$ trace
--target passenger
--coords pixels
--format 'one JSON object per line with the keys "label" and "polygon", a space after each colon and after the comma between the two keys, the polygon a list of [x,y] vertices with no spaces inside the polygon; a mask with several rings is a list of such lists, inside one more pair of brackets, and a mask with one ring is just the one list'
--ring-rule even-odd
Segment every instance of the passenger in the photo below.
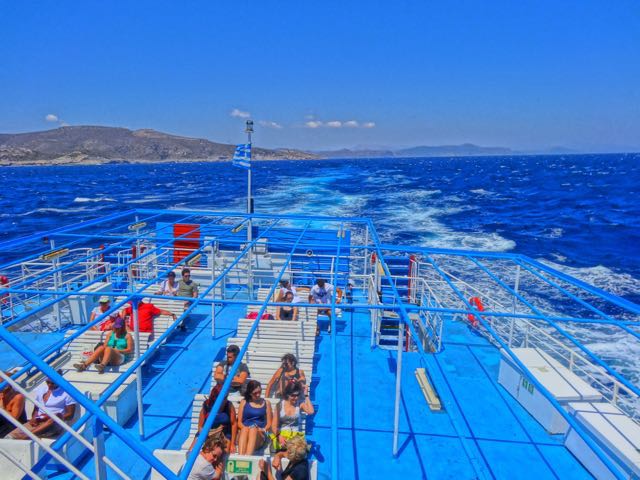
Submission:
{"label": "passenger", "polygon": [[224,477],[225,460],[224,462],[226,441],[222,434],[216,434],[207,438],[200,453],[197,458],[189,475],[187,480],[207,480],[220,479]]}
{"label": "passenger", "polygon": [[300,303],[300,298],[298,297],[297,290],[290,282],[289,277],[283,277],[280,282],[281,286],[279,290],[276,302],[283,302],[286,294],[289,292],[293,294],[293,299],[292,303]]}
{"label": "passenger", "polygon": [[[216,433],[222,432],[227,441],[227,450],[230,454],[235,452],[235,448],[237,433],[237,421],[235,408],[231,402],[225,396],[216,415],[210,431],[209,436]],[[200,434],[203,426],[209,416],[211,410],[215,403],[222,388],[218,383],[212,389],[209,396],[203,403],[198,422],[198,428],[193,441],[189,449],[190,452],[196,440]]]}
{"label": "passenger", "polygon": [[[171,316],[175,322],[176,318],[176,315],[166,310],[158,308],[153,303],[149,302],[140,302],[138,305],[138,316],[139,332],[153,333],[153,319],[159,315],[164,315]],[[129,301],[129,305],[123,309],[122,314],[123,318],[128,319],[129,330],[134,331],[134,324],[132,312],[132,307]]]}
{"label": "passenger", "polygon": [[[187,297],[198,298],[198,284],[191,279],[190,269],[184,268],[181,273],[182,277],[178,284],[178,289],[177,296],[182,297]],[[188,300],[184,305],[185,311],[189,306],[190,302]]]}
{"label": "passenger", "polygon": [[[225,381],[229,371],[237,359],[240,350],[237,345],[230,345],[226,351],[226,359],[218,364],[214,373],[214,379],[218,384],[222,384]],[[250,375],[249,369],[245,363],[241,362],[231,383],[231,386],[229,392],[241,392],[247,381]]]}
{"label": "passenger", "polygon": [[[289,384],[285,389],[283,395],[284,399],[278,403],[275,410],[272,430],[275,432],[275,450],[285,447],[290,440],[295,437],[304,437],[304,432],[301,431],[301,411],[309,415],[314,414],[314,408],[310,401],[307,386],[299,383],[294,384]],[[300,403],[303,392],[305,398],[304,402]]]}
{"label": "passenger", "polygon": [[[309,293],[309,303],[316,304],[322,304],[327,305],[331,304],[334,287],[323,279],[317,279],[315,284],[311,289]],[[331,308],[318,308],[318,314],[324,314],[328,316],[331,321]],[[331,322],[329,322],[328,328],[328,332],[331,333]]]}
{"label": "passenger", "polygon": [[288,353],[281,358],[281,367],[276,371],[267,385],[266,394],[267,398],[282,398],[282,394],[287,386],[291,384],[303,384],[306,382],[305,373],[296,367],[298,362],[294,354]]}
{"label": "passenger", "polygon": [[247,388],[239,407],[238,418],[239,429],[238,452],[241,455],[254,455],[256,451],[264,446],[267,439],[267,431],[271,430],[272,414],[271,407],[268,401],[261,396],[262,392],[261,384],[255,380],[250,380],[247,385]]}
{"label": "passenger", "polygon": [[[259,462],[259,466],[262,471],[260,478],[268,480],[282,479],[285,480],[309,480],[309,464],[307,458],[307,453],[308,449],[307,444],[303,437],[294,437],[287,443],[286,452],[278,452],[273,458],[271,464],[276,471],[275,477],[267,464],[262,458]],[[289,462],[284,470],[282,467],[282,458],[287,458]]]}
{"label": "passenger", "polygon": [[109,334],[108,338],[102,346],[96,348],[89,358],[83,362],[74,364],[73,365],[79,373],[83,371],[90,365],[98,361],[96,368],[99,374],[104,373],[106,366],[111,365],[118,366],[130,360],[134,351],[134,343],[131,334],[127,333],[124,321],[120,316],[115,321],[114,326],[114,330]]}
{"label": "passenger", "polygon": [[[277,308],[276,315],[276,319],[281,320],[289,320],[298,321],[298,308],[292,305],[290,306],[281,306]],[[285,295],[283,300],[280,301],[292,304],[294,303],[294,294],[288,290]]]}
{"label": "passenger", "polygon": [[[0,409],[4,410],[11,415],[14,419],[23,424],[27,421],[25,405],[25,395],[15,391],[8,382],[4,389],[0,393]],[[4,437],[15,428],[13,424],[8,421],[4,416],[0,416],[0,438]],[[11,376],[14,372],[5,372],[6,376]]]}
{"label": "passenger", "polygon": [[[35,399],[37,403],[42,404],[52,413],[64,421],[68,423],[73,419],[76,409],[76,401],[65,391],[52,380],[47,378],[44,384],[40,385],[35,391]],[[31,419],[22,426],[35,435],[41,438],[53,438],[58,436],[62,432],[62,428],[45,412],[41,412],[37,406],[34,406]],[[8,438],[19,439],[27,439],[30,438],[17,427],[8,434]]]}
{"label": "passenger", "polygon": [[[107,296],[101,296],[99,299],[99,305],[95,307],[92,311],[90,316],[89,323],[93,322],[97,318],[105,313],[110,307],[110,298]],[[113,323],[118,314],[114,312],[110,314],[100,323],[91,327],[91,330],[96,330],[107,331],[113,329]]]}
{"label": "passenger", "polygon": [[167,275],[167,279],[162,282],[160,286],[159,291],[155,294],[159,295],[170,296],[176,296],[178,293],[178,282],[175,281],[176,275],[174,271],[170,271]]}

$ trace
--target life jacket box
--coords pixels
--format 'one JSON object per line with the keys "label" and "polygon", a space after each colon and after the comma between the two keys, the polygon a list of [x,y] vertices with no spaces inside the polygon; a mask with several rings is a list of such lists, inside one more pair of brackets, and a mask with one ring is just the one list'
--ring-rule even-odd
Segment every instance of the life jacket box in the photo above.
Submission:
{"label": "life jacket box", "polygon": [[[556,360],[538,348],[514,348],[510,349],[524,365],[531,375],[546,388],[556,401],[562,405],[578,401],[598,401],[602,399],[602,395],[596,390]],[[550,434],[564,434],[568,429],[568,423],[550,401],[545,397],[512,360],[505,350],[501,350],[501,357],[498,381]]]}
{"label": "life jacket box", "polygon": [[[584,430],[591,434],[594,441],[602,447],[607,457],[619,470],[628,479],[640,477],[640,425],[615,406],[607,402],[573,402],[568,404],[568,410]],[[570,427],[564,443],[567,448],[584,466],[596,479],[615,479],[615,476],[575,430]]]}
{"label": "life jacket box", "polygon": [[104,292],[108,292],[112,290],[112,285],[108,282],[96,282],[80,290],[81,292],[90,293],[92,295],[71,295],[69,298],[69,306],[72,323],[77,325],[88,323],[93,308],[98,305],[98,301],[103,291]]}

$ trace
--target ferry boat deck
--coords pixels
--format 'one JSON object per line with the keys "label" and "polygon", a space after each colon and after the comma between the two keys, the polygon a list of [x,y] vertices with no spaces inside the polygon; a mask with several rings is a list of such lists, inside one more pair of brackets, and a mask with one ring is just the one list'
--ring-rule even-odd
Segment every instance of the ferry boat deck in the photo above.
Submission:
{"label": "ferry boat deck", "polygon": [[[251,309],[260,317],[278,306],[272,296],[284,274],[300,289],[323,277],[344,292],[339,303],[336,294],[332,302],[332,334],[326,332],[328,317],[317,315],[322,334],[313,338],[313,371],[306,372],[316,413],[306,419],[305,431],[317,478],[563,478],[633,478],[635,459],[624,456],[615,440],[592,429],[555,394],[556,387],[527,364],[523,355],[530,350],[542,352],[548,366],[566,381],[572,374],[634,426],[638,386],[613,360],[595,355],[580,339],[581,329],[608,328],[614,337],[639,338],[635,324],[640,308],[520,255],[481,252],[464,252],[384,245],[368,219],[261,215],[181,211],[137,210],[0,244],[1,272],[11,279],[2,310],[0,354],[3,368],[19,367],[12,376],[29,396],[46,375],[55,379],[82,405],[82,418],[76,418],[72,430],[84,434],[93,448],[65,448],[79,439],[66,435],[48,447],[64,456],[54,459],[43,441],[27,441],[33,454],[20,456],[7,439],[0,439],[1,463],[10,478],[186,478],[189,470],[175,471],[165,452],[179,452],[191,432],[194,396],[210,392],[212,366],[222,359],[229,339],[239,335],[241,321]],[[109,372],[111,385],[94,397],[84,395],[71,365],[69,346],[88,333],[87,315],[100,295],[110,295],[115,305],[135,301],[167,302],[152,289],[171,271],[187,265],[196,273],[201,294],[178,320],[166,324],[134,362]],[[254,320],[240,352],[246,360],[253,337],[276,320]],[[573,432],[592,456],[580,458],[567,442]],[[551,412],[564,422],[560,432],[549,433],[558,423],[542,424]],[[535,406],[519,396],[522,387],[540,395]],[[303,296],[298,308],[308,313],[316,310]],[[128,395],[119,391],[133,378],[142,379],[139,390],[135,379]],[[509,390],[510,371],[516,371],[518,391]],[[578,400],[589,397],[574,383]],[[103,407],[110,401],[114,401],[116,413]],[[626,436],[636,443],[637,429]]]}

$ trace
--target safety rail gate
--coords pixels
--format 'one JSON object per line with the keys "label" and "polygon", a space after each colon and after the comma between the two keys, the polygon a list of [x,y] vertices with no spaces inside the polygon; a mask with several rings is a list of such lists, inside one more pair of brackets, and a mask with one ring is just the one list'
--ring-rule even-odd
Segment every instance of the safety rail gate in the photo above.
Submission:
{"label": "safety rail gate", "polygon": [[[11,375],[1,374],[0,389],[8,384],[28,395],[35,378],[50,377],[76,400],[84,413],[70,425],[59,425],[66,432],[51,443],[31,437],[44,451],[34,464],[26,465],[5,454],[11,464],[33,479],[52,460],[80,478],[106,478],[107,467],[120,478],[130,478],[104,454],[105,427],[151,468],[167,478],[186,479],[206,436],[199,437],[180,474],[175,474],[145,447],[141,382],[143,365],[179,326],[182,318],[200,306],[210,308],[212,320],[219,305],[258,305],[259,313],[211,411],[217,411],[267,307],[284,305],[270,300],[284,274],[304,285],[321,276],[343,292],[341,305],[333,295],[331,322],[335,332],[336,310],[346,308],[370,313],[373,349],[376,345],[376,329],[383,311],[394,311],[398,318],[397,376],[394,433],[392,453],[397,456],[401,384],[402,351],[410,350],[427,357],[442,348],[442,328],[444,321],[474,321],[479,331],[503,349],[553,404],[553,398],[511,351],[512,346],[534,346],[543,350],[600,390],[606,398],[633,417],[637,416],[638,381],[591,351],[579,335],[580,330],[605,326],[637,340],[640,336],[636,329],[640,307],[584,283],[522,255],[404,247],[382,244],[370,219],[293,215],[270,215],[221,212],[137,209],[0,243],[0,274],[9,278],[0,291],[1,320],[0,339],[23,359]],[[97,399],[90,399],[55,369],[55,364],[70,342],[131,301],[134,314],[135,359]],[[190,301],[188,308],[142,351],[137,321],[137,307],[142,298],[163,299],[147,290],[172,271],[188,265],[195,270],[202,286],[197,298],[171,297],[177,301]],[[140,438],[133,436],[100,408],[129,378],[136,378],[136,399]],[[33,329],[48,315],[53,319],[48,328],[63,328],[67,322],[77,327],[72,333],[36,353],[20,340],[19,332]],[[336,335],[331,335],[332,407],[331,478],[338,478],[337,373]],[[111,297],[114,306],[91,322],[69,306],[80,299],[95,299],[97,294]],[[607,452],[565,411],[560,412],[617,478],[624,475],[608,459]],[[61,453],[69,442],[80,442],[95,467],[90,476]],[[408,256],[410,267],[405,275],[393,274],[386,260],[394,256]],[[458,431],[460,441],[479,477],[486,476],[484,467],[473,453],[463,433]],[[257,301],[256,290],[266,287],[270,289],[265,301]],[[457,415],[455,406],[444,406],[451,417]],[[203,430],[210,428],[215,416],[209,416]],[[408,292],[399,293],[399,284],[408,285]],[[235,286],[234,295],[226,295],[231,284]],[[383,281],[388,294],[381,295]],[[313,307],[304,301],[298,307]]]}

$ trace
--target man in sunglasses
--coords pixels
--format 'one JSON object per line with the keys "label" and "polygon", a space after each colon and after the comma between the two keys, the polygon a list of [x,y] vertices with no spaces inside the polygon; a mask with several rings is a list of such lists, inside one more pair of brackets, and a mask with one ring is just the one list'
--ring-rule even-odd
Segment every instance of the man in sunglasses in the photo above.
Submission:
{"label": "man in sunglasses", "polygon": [[[67,423],[73,419],[76,409],[76,401],[65,391],[52,380],[47,378],[44,384],[38,387],[35,392],[35,397],[36,403],[32,414],[32,418],[22,426],[35,435],[41,438],[55,438],[64,430],[45,412],[40,410],[37,405],[41,404],[45,406],[51,414],[56,416]],[[29,438],[21,429],[17,428],[9,433],[8,437],[15,439],[27,439]]]}

